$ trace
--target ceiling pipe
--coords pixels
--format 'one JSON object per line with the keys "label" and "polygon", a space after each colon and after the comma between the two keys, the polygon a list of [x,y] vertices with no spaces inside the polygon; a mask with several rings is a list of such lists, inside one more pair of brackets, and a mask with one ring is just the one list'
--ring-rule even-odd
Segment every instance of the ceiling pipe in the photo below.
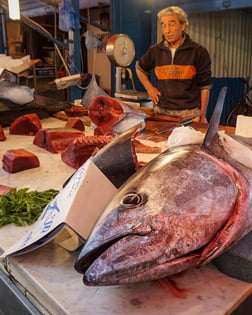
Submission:
{"label": "ceiling pipe", "polygon": [[55,7],[59,6],[57,5],[63,0],[41,0],[39,1],[48,5],[50,5]]}

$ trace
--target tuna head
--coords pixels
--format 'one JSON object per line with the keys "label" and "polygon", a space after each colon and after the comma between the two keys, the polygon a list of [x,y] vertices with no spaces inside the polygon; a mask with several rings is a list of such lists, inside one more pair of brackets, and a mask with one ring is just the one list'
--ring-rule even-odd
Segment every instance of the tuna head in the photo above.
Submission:
{"label": "tuna head", "polygon": [[135,173],[119,190],[117,194],[107,207],[95,227],[76,261],[75,266],[77,271],[84,274],[84,283],[88,285],[108,285],[146,281],[164,277],[184,270],[195,264],[204,248],[227,221],[232,213],[238,192],[237,188],[231,173],[213,157],[206,153],[197,146],[192,145],[180,147],[165,151]]}

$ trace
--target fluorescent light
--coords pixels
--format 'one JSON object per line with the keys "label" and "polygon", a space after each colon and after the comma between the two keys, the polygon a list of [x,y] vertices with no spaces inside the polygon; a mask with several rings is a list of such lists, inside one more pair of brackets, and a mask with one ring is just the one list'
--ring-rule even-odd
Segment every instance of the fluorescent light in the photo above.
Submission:
{"label": "fluorescent light", "polygon": [[19,0],[8,0],[9,16],[11,19],[18,20],[20,19],[20,5]]}

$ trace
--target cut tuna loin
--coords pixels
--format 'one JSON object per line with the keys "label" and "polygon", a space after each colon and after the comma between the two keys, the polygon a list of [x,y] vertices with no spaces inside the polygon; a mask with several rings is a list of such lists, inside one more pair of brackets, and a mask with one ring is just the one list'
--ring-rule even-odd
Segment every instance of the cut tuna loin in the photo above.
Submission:
{"label": "cut tuna loin", "polygon": [[2,127],[2,125],[0,125],[0,141],[2,141],[6,140],[6,135],[5,137],[4,131]]}
{"label": "cut tuna loin", "polygon": [[67,164],[76,169],[78,169],[85,161],[89,159],[89,157],[93,155],[113,139],[111,136],[82,136],[72,141],[66,149],[62,152],[61,156],[63,161]]}
{"label": "cut tuna loin", "polygon": [[74,139],[83,135],[83,132],[77,130],[72,128],[53,128],[51,129],[43,129],[39,130],[39,131],[34,138],[33,143],[34,144],[49,151],[50,152],[55,153],[59,153],[63,151]]}
{"label": "cut tuna loin", "polygon": [[8,193],[13,187],[2,185],[0,183],[0,197],[3,195]]}
{"label": "cut tuna loin", "polygon": [[72,128],[77,129],[84,132],[85,128],[83,121],[79,118],[69,118],[66,123],[65,128]]}
{"label": "cut tuna loin", "polygon": [[10,125],[9,132],[10,134],[23,135],[35,135],[42,127],[40,120],[37,114],[35,113],[30,113],[32,114],[23,115],[19,117]]}
{"label": "cut tuna loin", "polygon": [[112,127],[116,122],[120,120],[120,119],[124,113],[123,109],[120,103],[114,99],[110,97],[106,96],[97,96],[88,107],[88,115],[92,121],[96,126],[101,126],[106,129],[108,128],[106,127]]}
{"label": "cut tuna loin", "polygon": [[110,136],[115,137],[116,135],[113,129],[113,128],[105,126],[106,127],[99,126],[94,129],[94,135],[97,136],[102,136],[100,135],[106,136]]}
{"label": "cut tuna loin", "polygon": [[138,140],[136,139],[134,139],[133,142],[135,148],[135,152],[138,153],[143,153],[150,154],[161,153],[161,147],[155,146],[149,146],[144,144]]}
{"label": "cut tuna loin", "polygon": [[40,163],[38,157],[34,154],[24,149],[11,149],[6,152],[3,156],[2,163],[3,161],[3,169],[7,171],[8,172],[13,173],[32,168],[39,167]]}

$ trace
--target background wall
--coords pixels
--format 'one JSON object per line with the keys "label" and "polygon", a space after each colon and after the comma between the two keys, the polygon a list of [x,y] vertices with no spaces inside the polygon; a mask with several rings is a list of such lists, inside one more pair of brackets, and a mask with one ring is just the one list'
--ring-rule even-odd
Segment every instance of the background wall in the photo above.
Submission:
{"label": "background wall", "polygon": [[[135,73],[135,63],[151,44],[155,44],[162,37],[158,27],[157,12],[161,9],[169,5],[178,5],[185,9],[189,14],[190,24],[188,32],[192,38],[207,47],[211,55],[213,75],[215,78],[228,79],[232,78],[248,80],[250,86],[252,86],[252,71],[251,50],[252,46],[250,32],[250,27],[252,19],[252,7],[251,0],[230,0],[226,1],[218,0],[186,0],[164,0],[110,0],[108,9],[110,21],[111,34],[124,33],[129,35],[134,41],[136,53],[133,61],[130,67],[132,71],[136,89],[142,91],[143,87],[138,80]],[[111,92],[112,96],[115,89],[115,66],[111,65],[104,51],[100,52],[95,52],[91,50],[87,52],[88,56],[87,72],[91,73],[95,72],[100,78],[100,86],[104,89]],[[244,81],[241,80],[234,83],[230,89],[232,93],[229,98],[233,103],[228,105],[228,110],[232,107],[237,98],[244,93]],[[89,16],[91,21],[95,21],[100,24],[103,9],[100,7],[97,9],[82,12],[84,16]],[[96,34],[101,32],[100,29],[94,27],[90,24],[87,24],[87,28]],[[19,31],[17,28],[16,35],[12,33],[11,37],[18,41]],[[151,77],[153,81],[155,81],[153,73]],[[216,103],[214,98],[211,103]],[[225,84],[224,80],[221,84]]]}
{"label": "background wall", "polygon": [[[135,55],[134,59],[132,63],[129,67],[132,71],[134,80],[136,84],[136,89],[141,90],[143,89],[139,81],[137,80],[135,72],[135,63],[139,58],[146,50],[152,42],[152,37],[154,33],[152,31],[152,0],[129,0],[125,1],[121,0],[110,0],[111,26],[112,34],[123,33],[129,35],[132,39],[134,43],[135,47]],[[115,66],[111,66],[112,78],[112,90],[115,91],[115,80],[113,79],[115,76]]]}
{"label": "background wall", "polygon": [[252,10],[236,9],[217,12],[210,12],[198,14],[191,14],[191,24],[188,31],[192,38],[205,46],[209,51],[212,61],[212,67],[213,85],[208,110],[209,117],[216,103],[220,88],[224,85],[228,87],[228,92],[226,97],[225,104],[220,123],[225,124],[228,118],[229,113],[240,100],[246,92],[251,99],[252,93],[252,53],[252,38],[250,34],[252,21]]}
{"label": "background wall", "polygon": [[[250,80],[250,86],[252,86],[252,56],[252,38],[250,33],[252,20],[252,11],[241,9],[237,9],[235,10],[230,10],[213,12],[197,13],[193,13],[189,14],[189,24],[187,31],[193,40],[200,43],[208,49],[212,60],[212,73],[214,77],[242,77]],[[157,41],[161,40],[161,34],[160,27],[158,27]]]}
{"label": "background wall", "polygon": [[[187,1],[179,0],[175,1],[169,0],[141,0],[137,1],[131,0],[126,1],[120,0],[110,0],[111,9],[112,33],[127,33],[133,40],[136,47],[136,56],[132,64],[133,69],[136,60],[144,53],[149,46],[156,43],[161,40],[161,34],[157,18],[157,14],[159,10],[170,5],[177,5],[182,7],[189,15],[190,25],[188,29],[188,33],[193,39],[206,47],[209,51],[212,61],[212,74],[214,78],[214,87],[211,92],[208,116],[209,119],[216,102],[219,91],[222,85],[228,85],[228,93],[225,103],[225,108],[221,122],[223,125],[229,113],[234,106],[247,90],[246,81],[252,86],[252,39],[250,34],[250,30],[252,23],[252,5],[250,0],[231,0],[227,1],[213,0],[206,1],[194,0]],[[134,75],[137,90],[143,91],[143,87]],[[153,82],[156,81],[152,72],[151,78]],[[251,90],[249,90],[249,97],[251,94]]]}

